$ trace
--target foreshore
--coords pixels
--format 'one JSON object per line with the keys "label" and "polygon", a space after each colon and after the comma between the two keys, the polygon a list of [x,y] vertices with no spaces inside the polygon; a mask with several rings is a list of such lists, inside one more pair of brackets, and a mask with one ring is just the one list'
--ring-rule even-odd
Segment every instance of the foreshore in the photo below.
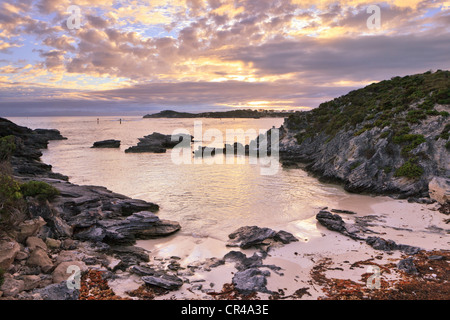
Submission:
{"label": "foreshore", "polygon": [[[2,238],[2,248],[10,248],[6,257],[4,249],[2,264],[7,266],[1,299],[255,299],[403,299],[425,298],[417,283],[430,294],[428,298],[449,299],[448,282],[448,263],[450,256],[448,249],[448,217],[438,211],[439,203],[422,204],[382,197],[373,197],[373,204],[342,203],[336,208],[317,207],[317,212],[328,212],[341,229],[331,230],[316,217],[296,222],[283,232],[262,225],[258,228],[241,230],[236,236],[240,243],[230,243],[222,239],[198,238],[177,233],[181,226],[175,221],[160,220],[157,215],[159,205],[117,194],[102,187],[73,185],[63,176],[52,172],[51,167],[40,162],[40,148],[45,147],[49,139],[62,139],[58,132],[50,131],[34,131],[3,122],[3,129],[21,138],[25,144],[12,159],[15,178],[22,181],[34,180],[45,181],[58,189],[61,193],[51,201],[42,204],[28,198],[30,215],[13,238],[10,234]],[[82,273],[80,290],[70,290],[64,278],[67,266],[78,265]],[[374,247],[368,244],[368,237],[393,241],[397,246]],[[421,250],[412,254],[403,250],[413,247]],[[333,209],[348,210],[344,213],[334,213]],[[46,143],[35,144],[37,137]],[[404,286],[416,288],[409,292]]]}

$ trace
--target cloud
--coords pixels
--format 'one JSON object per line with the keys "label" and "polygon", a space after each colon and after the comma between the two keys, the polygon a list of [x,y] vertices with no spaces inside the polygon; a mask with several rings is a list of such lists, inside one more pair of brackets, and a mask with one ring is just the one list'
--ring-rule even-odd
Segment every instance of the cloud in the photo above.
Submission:
{"label": "cloud", "polygon": [[[286,106],[316,106],[321,102],[354,88],[398,75],[403,75],[450,67],[450,13],[433,0],[387,0],[379,4],[381,8],[382,28],[378,30],[369,30],[366,25],[369,0],[322,1],[302,0],[156,0],[152,1],[124,0],[75,1],[81,9],[82,25],[81,29],[69,30],[66,25],[68,6],[75,3],[69,0],[5,0],[0,6],[0,79],[4,85],[0,90],[4,108],[8,102],[19,103],[18,98],[28,103],[33,96],[22,94],[27,86],[38,86],[33,92],[37,99],[54,99],[91,102],[92,97],[104,101],[135,103],[154,107],[175,105],[189,108],[196,105],[204,107],[242,106],[253,101],[286,102]],[[20,63],[12,62],[16,53],[24,60]]]}

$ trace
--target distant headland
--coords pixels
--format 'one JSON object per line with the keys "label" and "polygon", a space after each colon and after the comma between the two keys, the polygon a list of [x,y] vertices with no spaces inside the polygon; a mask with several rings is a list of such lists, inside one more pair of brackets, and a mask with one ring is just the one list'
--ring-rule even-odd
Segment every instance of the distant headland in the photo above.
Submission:
{"label": "distant headland", "polygon": [[179,112],[171,110],[165,110],[158,113],[145,115],[144,118],[264,118],[262,117],[270,118],[274,118],[287,117],[296,112],[291,110],[287,111],[261,110],[256,110],[246,109],[244,110],[235,110],[219,112],[187,113],[189,112]]}

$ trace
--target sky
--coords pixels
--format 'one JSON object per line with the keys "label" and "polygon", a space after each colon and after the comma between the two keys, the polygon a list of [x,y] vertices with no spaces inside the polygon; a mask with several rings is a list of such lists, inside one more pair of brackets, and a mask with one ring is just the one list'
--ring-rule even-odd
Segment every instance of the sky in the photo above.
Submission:
{"label": "sky", "polygon": [[[1,0],[0,5],[0,116],[123,115],[140,115],[169,109],[192,112],[227,110],[233,108],[307,110],[350,91],[381,80],[439,69],[450,70],[450,0],[387,0],[383,2],[364,0],[169,0],[131,1],[97,0]],[[370,10],[374,5],[380,13]]]}

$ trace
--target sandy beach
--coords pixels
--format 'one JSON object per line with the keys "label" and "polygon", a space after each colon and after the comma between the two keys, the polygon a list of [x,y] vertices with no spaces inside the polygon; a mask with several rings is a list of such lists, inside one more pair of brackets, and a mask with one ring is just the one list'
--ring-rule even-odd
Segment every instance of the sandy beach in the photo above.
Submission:
{"label": "sandy beach", "polygon": [[[400,251],[391,251],[387,252],[374,249],[363,241],[357,241],[336,232],[328,230],[317,222],[315,218],[290,223],[287,231],[291,232],[301,241],[272,247],[268,250],[268,255],[264,260],[264,264],[277,266],[281,268],[278,272],[272,271],[267,280],[267,289],[273,292],[282,292],[284,297],[290,298],[315,300],[325,297],[323,287],[314,276],[315,269],[322,262],[326,261],[326,267],[323,273],[329,279],[351,280],[363,286],[367,284],[361,280],[362,274],[373,273],[370,266],[398,263],[406,255]],[[373,197],[372,203],[348,203],[344,201],[338,209],[355,211],[357,215],[341,214],[346,223],[351,224],[355,223],[355,219],[366,219],[371,230],[384,239],[389,239],[401,244],[416,246],[427,251],[447,249],[450,242],[448,225],[444,221],[446,216],[437,211],[438,204],[426,204],[410,203],[405,200],[397,200],[386,197]],[[211,293],[220,292],[224,284],[230,283],[236,270],[232,261],[216,267],[209,267],[214,258],[220,259],[228,252],[237,248],[227,248],[225,241],[211,238],[199,238],[177,235],[162,239],[138,241],[136,245],[150,251],[150,266],[165,265],[175,256],[181,267],[195,271],[191,276],[189,272],[178,272],[187,282],[179,290],[158,296],[154,299],[214,299]],[[117,279],[108,283],[119,296],[127,296],[127,292],[137,289],[144,283],[137,275],[124,274]],[[392,272],[380,272],[382,281],[393,281],[401,279],[405,274],[394,267]],[[250,256],[259,250],[253,249],[241,250],[245,255]],[[271,295],[264,293],[257,293],[259,299],[269,299]],[[298,290],[306,288],[302,297],[293,295]],[[355,267],[355,263],[362,261],[366,263]]]}

